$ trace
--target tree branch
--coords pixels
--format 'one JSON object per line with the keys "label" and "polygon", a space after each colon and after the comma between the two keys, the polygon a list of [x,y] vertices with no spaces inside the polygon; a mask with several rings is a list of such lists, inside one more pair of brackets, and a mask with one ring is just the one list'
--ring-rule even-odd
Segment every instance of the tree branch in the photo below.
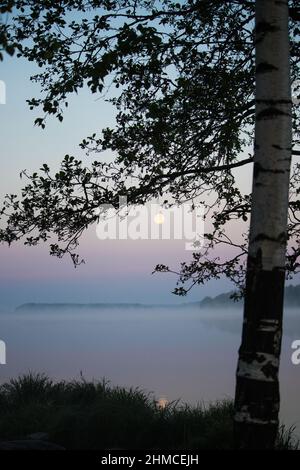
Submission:
{"label": "tree branch", "polygon": [[204,173],[206,174],[212,172],[229,170],[240,167],[253,162],[253,157],[248,157],[250,158],[235,163],[215,166],[204,168],[202,168],[198,170],[196,169],[178,172],[172,173],[169,175],[160,175],[154,178],[156,179],[165,178],[169,178],[173,179],[177,177],[183,176],[191,174],[198,174],[200,175]]}

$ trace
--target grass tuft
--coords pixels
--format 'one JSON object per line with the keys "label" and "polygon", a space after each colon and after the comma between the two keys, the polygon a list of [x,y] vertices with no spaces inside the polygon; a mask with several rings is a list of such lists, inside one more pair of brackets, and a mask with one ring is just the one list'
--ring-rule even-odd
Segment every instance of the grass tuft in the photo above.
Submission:
{"label": "grass tuft", "polygon": [[[229,449],[233,447],[233,431],[232,427],[233,403],[227,400],[214,403],[206,407],[204,405],[192,406],[184,405],[177,401],[167,404],[164,408],[160,407],[154,396],[136,388],[113,387],[105,380],[97,382],[87,381],[81,376],[81,380],[54,382],[45,375],[29,373],[0,386],[0,440],[8,440],[20,438],[35,432],[47,432],[52,441],[69,449],[112,449],[116,448],[129,449],[195,449],[199,450],[210,449]],[[294,438],[294,428],[287,429],[282,426],[279,431],[277,449],[298,449],[298,441]]]}

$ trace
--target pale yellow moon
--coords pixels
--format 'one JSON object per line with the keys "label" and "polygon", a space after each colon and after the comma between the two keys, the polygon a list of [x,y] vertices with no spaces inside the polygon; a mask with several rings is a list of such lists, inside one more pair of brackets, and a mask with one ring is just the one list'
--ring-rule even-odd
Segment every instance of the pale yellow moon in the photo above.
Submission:
{"label": "pale yellow moon", "polygon": [[164,222],[164,218],[163,214],[159,213],[157,214],[156,214],[154,218],[154,222],[159,225],[163,224]]}

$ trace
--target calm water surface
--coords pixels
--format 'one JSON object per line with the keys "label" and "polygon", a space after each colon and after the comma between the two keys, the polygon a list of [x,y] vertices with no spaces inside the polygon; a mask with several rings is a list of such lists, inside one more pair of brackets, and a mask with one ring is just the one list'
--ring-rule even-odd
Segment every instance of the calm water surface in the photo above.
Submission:
{"label": "calm water surface", "polygon": [[[234,397],[234,377],[241,330],[241,313],[237,311],[203,310],[183,308],[169,309],[156,307],[151,309],[141,308],[119,310],[107,308],[96,311],[91,310],[71,312],[67,311],[0,314],[0,339],[5,341],[7,346],[7,366],[0,366],[0,382],[29,371],[43,372],[56,379],[79,378],[81,371],[86,379],[108,379],[112,384],[126,386],[137,386],[145,390],[153,392],[157,398],[178,399],[188,403],[207,402]],[[281,418],[288,425],[296,424],[300,436],[300,366],[293,365],[291,361],[291,344],[294,339],[300,339],[300,317],[297,311],[288,311],[286,315],[281,367],[281,393],[282,399]]]}

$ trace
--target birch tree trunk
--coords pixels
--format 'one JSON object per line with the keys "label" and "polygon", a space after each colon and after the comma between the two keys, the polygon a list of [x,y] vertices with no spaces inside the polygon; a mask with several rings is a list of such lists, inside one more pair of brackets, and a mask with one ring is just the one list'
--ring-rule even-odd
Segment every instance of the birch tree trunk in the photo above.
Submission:
{"label": "birch tree trunk", "polygon": [[286,245],[289,182],[291,159],[291,92],[289,64],[288,6],[287,1],[265,0],[257,0],[255,25],[256,33],[256,118],[252,202],[246,282],[243,331],[237,370],[234,425],[236,447],[241,448],[273,448],[277,433],[280,400],[278,375],[281,348]]}

